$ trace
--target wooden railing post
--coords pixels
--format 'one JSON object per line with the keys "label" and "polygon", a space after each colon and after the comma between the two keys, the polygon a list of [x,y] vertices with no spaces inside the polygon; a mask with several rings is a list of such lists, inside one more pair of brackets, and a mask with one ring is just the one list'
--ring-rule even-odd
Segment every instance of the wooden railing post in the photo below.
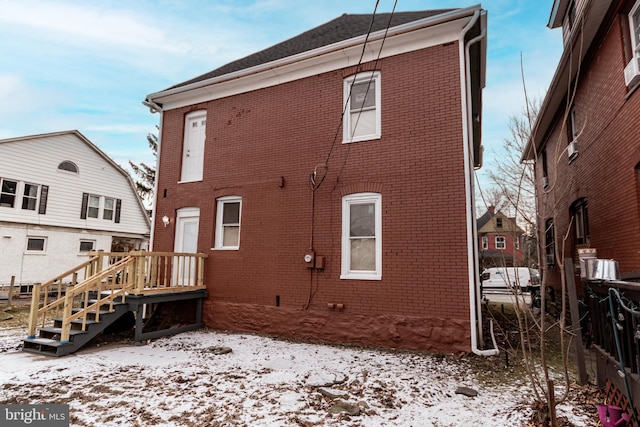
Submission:
{"label": "wooden railing post", "polygon": [[103,264],[104,250],[98,250],[98,255],[96,267],[96,271],[92,273],[96,274],[102,271],[103,267]]}
{"label": "wooden railing post", "polygon": [[197,286],[204,286],[204,277],[203,279],[204,273],[204,257],[200,256],[199,255],[197,259],[198,261],[197,263],[198,267]]}
{"label": "wooden railing post", "polygon": [[138,293],[142,293],[144,289],[145,285],[144,281],[145,265],[145,256],[139,254],[135,255],[136,263],[136,271],[135,288],[137,289]]}
{"label": "wooden railing post", "polygon": [[60,343],[68,343],[70,340],[70,332],[71,324],[69,318],[72,314],[73,294],[72,292],[65,295],[65,299],[63,311]]}
{"label": "wooden railing post", "polygon": [[40,297],[41,288],[41,284],[34,284],[32,290],[32,297],[30,311],[28,329],[28,338],[35,338],[36,327],[38,315],[38,309]]}

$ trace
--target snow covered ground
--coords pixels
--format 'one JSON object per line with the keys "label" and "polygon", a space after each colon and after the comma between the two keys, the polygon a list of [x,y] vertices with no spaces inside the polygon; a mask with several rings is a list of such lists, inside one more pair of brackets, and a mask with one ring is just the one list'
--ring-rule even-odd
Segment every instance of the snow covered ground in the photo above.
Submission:
{"label": "snow covered ground", "polygon": [[[244,334],[229,334],[205,330],[159,339],[143,346],[135,346],[123,342],[85,349],[73,355],[60,358],[40,356],[19,351],[24,329],[0,330],[0,403],[64,403],[70,406],[71,426],[434,426],[526,426],[530,415],[531,392],[526,385],[517,381],[510,385],[487,385],[478,379],[472,357],[436,356],[413,352],[387,351],[301,343]],[[595,425],[577,408],[561,405],[558,412],[577,426]],[[456,393],[457,387],[467,387],[479,392],[475,398]]]}

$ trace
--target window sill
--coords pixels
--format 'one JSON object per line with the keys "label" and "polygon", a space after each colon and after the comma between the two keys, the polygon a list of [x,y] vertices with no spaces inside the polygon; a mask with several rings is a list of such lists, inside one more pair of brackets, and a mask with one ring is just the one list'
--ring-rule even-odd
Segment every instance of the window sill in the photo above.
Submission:
{"label": "window sill", "polygon": [[367,141],[377,140],[381,139],[381,135],[379,134],[375,134],[373,135],[369,135],[363,136],[356,138],[343,140],[341,144],[346,144],[362,142]]}
{"label": "window sill", "polygon": [[343,280],[372,280],[379,281],[382,279],[381,274],[373,273],[374,274],[360,273],[348,273],[346,274],[341,274],[340,279]]}
{"label": "window sill", "polygon": [[26,251],[22,254],[27,255],[46,255],[46,252],[44,251]]}
{"label": "window sill", "polygon": [[215,251],[238,251],[239,249],[239,247],[215,247],[210,249],[210,250]]}
{"label": "window sill", "polygon": [[189,183],[202,182],[203,180],[203,178],[199,178],[201,179],[185,181],[181,180],[176,183],[178,184],[184,184]]}

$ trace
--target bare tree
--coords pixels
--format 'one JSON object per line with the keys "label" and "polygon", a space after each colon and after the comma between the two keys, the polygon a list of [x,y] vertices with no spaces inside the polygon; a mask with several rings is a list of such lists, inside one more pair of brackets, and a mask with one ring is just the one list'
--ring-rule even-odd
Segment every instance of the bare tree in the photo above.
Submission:
{"label": "bare tree", "polygon": [[[154,187],[156,172],[155,165],[150,166],[142,162],[140,164],[136,164],[129,160],[129,164],[132,170],[137,177],[135,181],[137,193],[146,204],[151,204],[154,196]],[[154,158],[157,158],[158,144],[158,135],[149,132],[147,139],[149,147],[152,151]]]}

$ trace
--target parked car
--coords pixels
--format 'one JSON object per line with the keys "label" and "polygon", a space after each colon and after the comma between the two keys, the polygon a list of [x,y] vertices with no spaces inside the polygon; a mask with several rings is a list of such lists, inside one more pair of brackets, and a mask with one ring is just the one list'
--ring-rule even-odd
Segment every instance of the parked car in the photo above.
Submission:
{"label": "parked car", "polygon": [[483,290],[513,290],[525,292],[537,289],[540,283],[538,270],[526,267],[497,267],[484,270],[481,275],[481,285]]}

